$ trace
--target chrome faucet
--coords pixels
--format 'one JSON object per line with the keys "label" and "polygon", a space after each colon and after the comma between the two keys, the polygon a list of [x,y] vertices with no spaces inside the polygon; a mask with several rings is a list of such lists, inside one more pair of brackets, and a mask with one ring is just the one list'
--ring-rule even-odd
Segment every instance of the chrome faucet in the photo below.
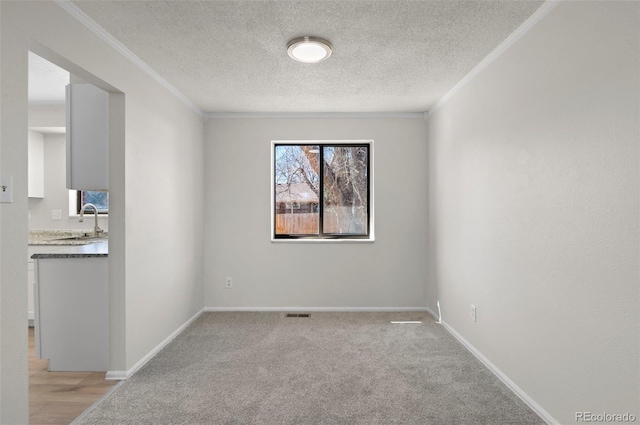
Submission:
{"label": "chrome faucet", "polygon": [[94,212],[95,221],[94,228],[94,237],[98,237],[101,232],[103,232],[103,230],[99,228],[98,223],[98,212],[97,208],[94,204],[88,203],[83,206],[82,207],[80,211],[79,222],[83,222],[85,209],[89,208],[89,207],[93,208]]}

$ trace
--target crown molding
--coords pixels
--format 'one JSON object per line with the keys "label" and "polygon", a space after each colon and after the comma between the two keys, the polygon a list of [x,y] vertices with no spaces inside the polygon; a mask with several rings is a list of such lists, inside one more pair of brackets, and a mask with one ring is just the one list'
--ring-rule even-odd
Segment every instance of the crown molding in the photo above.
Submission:
{"label": "crown molding", "polygon": [[545,16],[556,7],[561,0],[548,0],[526,20],[510,35],[453,87],[444,95],[435,104],[427,113],[427,115],[432,115],[444,104],[457,93],[487,67],[505,52],[541,20]]}
{"label": "crown molding", "polygon": [[224,112],[210,112],[205,114],[205,119],[217,119],[222,118],[227,119],[231,118],[271,119],[296,118],[386,118],[417,118],[424,119],[426,113],[420,112],[328,112],[324,113],[318,112],[311,112],[307,113],[303,112],[298,113],[292,112],[273,113],[265,112],[237,112],[232,113]]}
{"label": "crown molding", "polygon": [[204,116],[204,112],[188,98],[155,71],[125,46],[116,39],[69,0],[53,0],[57,4],[96,35],[105,42],[121,54],[137,67],[174,95],[187,106],[201,116]]}
{"label": "crown molding", "polygon": [[499,57],[532,28],[539,21],[558,5],[561,0],[548,0],[495,49],[477,65],[438,101],[428,112],[370,112],[356,113],[352,112],[332,113],[273,113],[259,112],[251,113],[213,112],[205,113],[188,98],[155,71],[76,6],[69,0],[53,0],[57,4],[113,48],[175,96],[191,109],[206,119],[213,118],[266,118],[270,119],[283,118],[422,118],[426,118],[434,113],[452,97],[489,65]]}

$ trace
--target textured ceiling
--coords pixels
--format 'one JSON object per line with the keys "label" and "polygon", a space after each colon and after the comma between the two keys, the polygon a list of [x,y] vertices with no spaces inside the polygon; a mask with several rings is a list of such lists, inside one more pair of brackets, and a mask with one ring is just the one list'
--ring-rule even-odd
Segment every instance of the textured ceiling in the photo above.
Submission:
{"label": "textured ceiling", "polygon": [[[542,1],[272,1],[73,1],[75,5],[203,110],[207,112],[425,112],[542,5]],[[303,35],[316,35],[330,40],[334,47],[333,55],[326,61],[313,65],[298,63],[287,57],[286,46],[290,39]]]}

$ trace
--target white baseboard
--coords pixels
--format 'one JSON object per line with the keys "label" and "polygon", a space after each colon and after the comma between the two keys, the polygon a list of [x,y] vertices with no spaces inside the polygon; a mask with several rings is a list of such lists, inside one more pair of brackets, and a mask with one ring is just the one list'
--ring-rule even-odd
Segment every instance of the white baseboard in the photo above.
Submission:
{"label": "white baseboard", "polygon": [[425,310],[428,313],[437,321],[439,320],[439,316],[431,309],[427,307]]}
{"label": "white baseboard", "polygon": [[422,311],[428,311],[427,307],[205,307],[204,312],[399,312]]}
{"label": "white baseboard", "polygon": [[[108,371],[105,380],[125,380],[131,376],[190,325],[204,312],[325,312],[404,312],[413,311],[428,312],[436,321],[440,317],[428,307],[205,307],[188,320],[140,360],[130,369],[123,371]],[[561,425],[552,416],[519,387],[506,375],[454,329],[443,320],[442,325],[453,336],[469,351],[477,358],[525,403],[537,414],[550,425]]]}
{"label": "white baseboard", "polygon": [[[556,421],[551,415],[536,402],[518,386],[506,375],[454,329],[443,320],[442,324],[447,331],[452,335],[469,351],[477,358],[493,373],[526,404],[545,421],[550,425],[560,425],[560,422]],[[430,313],[437,318],[437,316],[432,312]]]}
{"label": "white baseboard", "polygon": [[141,359],[131,368],[127,370],[113,370],[106,373],[105,380],[125,380],[130,377],[191,324],[204,312],[300,312],[304,311],[325,312],[394,312],[417,311],[427,311],[426,307],[206,307],[197,313]]}
{"label": "white baseboard", "polygon": [[114,371],[107,371],[105,376],[105,380],[126,380],[130,375],[127,370],[116,370]]}
{"label": "white baseboard", "polygon": [[126,380],[144,365],[175,338],[185,329],[190,325],[203,313],[204,309],[202,309],[193,316],[171,334],[164,340],[137,362],[134,366],[127,370],[121,371],[123,370],[107,371],[105,378],[107,380]]}

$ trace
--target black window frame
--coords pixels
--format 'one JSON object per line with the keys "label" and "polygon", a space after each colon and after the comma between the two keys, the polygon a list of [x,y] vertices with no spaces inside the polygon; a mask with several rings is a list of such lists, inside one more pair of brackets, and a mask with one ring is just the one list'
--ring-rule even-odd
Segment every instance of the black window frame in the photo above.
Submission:
{"label": "black window frame", "polygon": [[[83,190],[77,190],[76,193],[76,214],[78,214],[79,215],[84,204],[83,203]],[[108,215],[109,212],[107,208],[107,210],[98,210],[98,215]],[[87,209],[86,211],[85,209],[85,214],[93,215],[95,210],[91,209]]]}
{"label": "black window frame", "polygon": [[[298,141],[292,142],[288,141],[274,141],[272,144],[272,184],[271,188],[273,195],[271,208],[272,210],[272,236],[273,240],[356,240],[373,241],[372,226],[372,187],[373,183],[372,178],[373,174],[371,169],[373,144],[372,141]],[[324,147],[361,147],[366,148],[367,154],[367,159],[366,163],[367,171],[367,177],[366,234],[333,233],[325,233],[323,228],[324,214],[324,198],[320,196],[317,203],[318,221],[318,234],[276,234],[276,222],[277,208],[276,189],[277,185],[276,176],[276,149],[280,146],[317,146],[319,151],[318,155],[319,183],[319,193],[324,194]]]}

